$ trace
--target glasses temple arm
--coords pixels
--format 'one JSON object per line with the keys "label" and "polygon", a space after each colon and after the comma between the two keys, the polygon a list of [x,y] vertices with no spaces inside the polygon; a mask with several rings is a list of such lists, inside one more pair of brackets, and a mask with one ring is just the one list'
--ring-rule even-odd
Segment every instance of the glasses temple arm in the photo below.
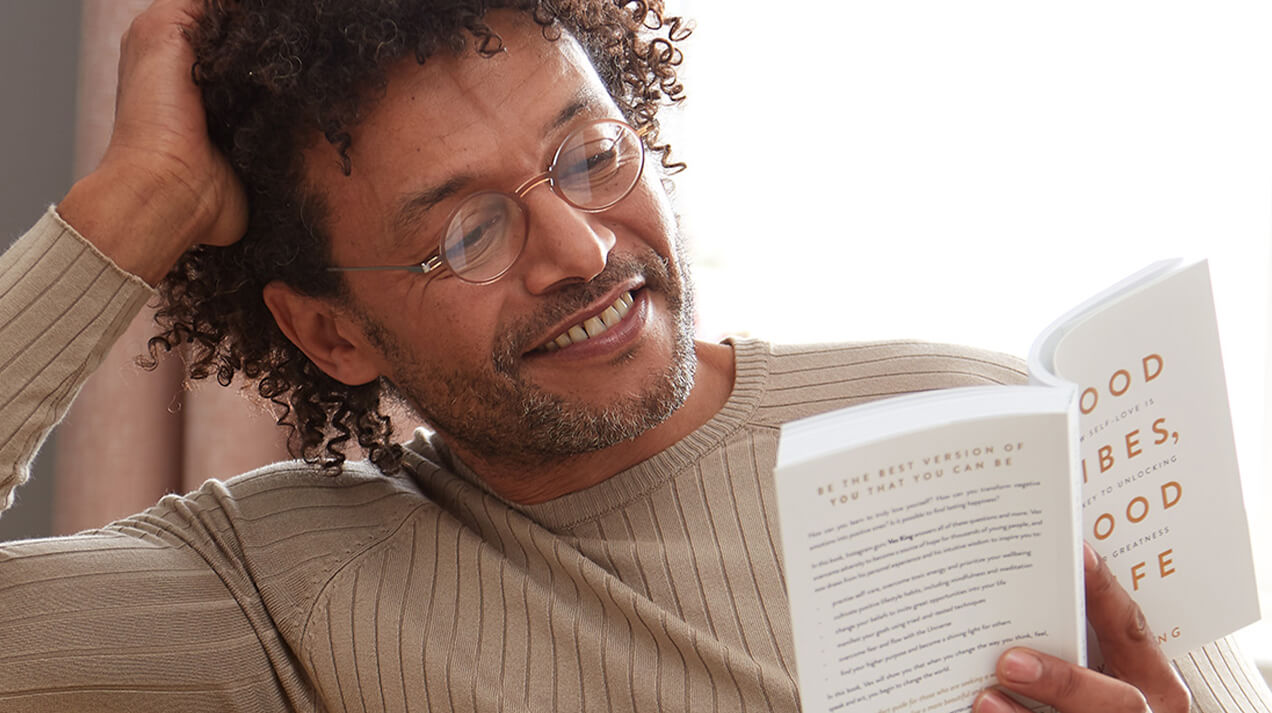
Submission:
{"label": "glasses temple arm", "polygon": [[402,266],[370,266],[348,267],[328,267],[324,269],[328,272],[353,272],[376,271],[405,271],[421,273],[425,273],[430,271],[421,265],[404,265]]}
{"label": "glasses temple arm", "polygon": [[327,267],[326,272],[352,272],[375,271],[406,271],[425,274],[432,272],[442,266],[442,260],[439,253],[435,253],[421,263],[410,265],[390,265],[347,267]]}

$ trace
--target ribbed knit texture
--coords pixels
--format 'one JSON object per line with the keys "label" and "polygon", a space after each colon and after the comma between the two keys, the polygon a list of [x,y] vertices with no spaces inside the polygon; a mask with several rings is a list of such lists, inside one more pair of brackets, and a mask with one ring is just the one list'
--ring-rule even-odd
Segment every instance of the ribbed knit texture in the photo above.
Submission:
{"label": "ribbed knit texture", "polygon": [[0,510],[12,505],[14,489],[29,479],[28,459],[41,445],[51,425],[62,418],[79,388],[144,302],[153,294],[143,281],[118,269],[86,241],[76,236],[51,207],[37,225],[0,259],[0,415]]}
{"label": "ribbed knit texture", "polygon": [[[301,463],[283,463],[222,483],[213,480],[185,497],[169,496],[144,513],[76,537],[0,545],[0,710],[363,711],[788,711],[797,709],[788,609],[782,576],[772,478],[779,425],[787,420],[887,395],[959,385],[1014,382],[1023,378],[1017,364],[976,350],[909,343],[783,348],[743,340],[734,344],[737,371],[734,392],[721,412],[675,446],[594,487],[536,506],[514,506],[493,495],[440,445],[419,434],[408,450],[409,475],[387,477],[362,462],[333,477]],[[4,372],[5,399],[35,404],[71,395],[149,292],[123,276],[125,299],[76,298],[83,284],[59,280],[65,267],[11,267],[33,250],[92,254],[85,274],[118,273],[50,215],[0,261],[0,315],[22,314],[45,302],[74,305],[42,319],[43,363],[17,384]],[[1266,688],[1230,642],[1219,642],[1180,661],[1202,711],[1272,711]],[[0,410],[0,428],[22,440],[2,444],[5,472],[20,473],[60,409]],[[28,349],[8,332],[0,342],[0,365],[15,363]],[[74,339],[83,323],[108,325],[94,341]]]}

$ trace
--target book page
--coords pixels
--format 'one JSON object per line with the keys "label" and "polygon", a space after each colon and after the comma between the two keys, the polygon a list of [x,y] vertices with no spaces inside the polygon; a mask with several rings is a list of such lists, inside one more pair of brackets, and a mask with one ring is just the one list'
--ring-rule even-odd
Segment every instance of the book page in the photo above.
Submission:
{"label": "book page", "polygon": [[1247,527],[1240,486],[1208,271],[1203,261],[1111,299],[1075,324],[1065,325],[1051,358],[1057,376],[1079,385],[1084,537],[1102,554],[1122,585],[1136,598],[1168,656],[1177,657],[1256,620],[1259,615]]}
{"label": "book page", "polygon": [[[778,497],[803,711],[906,711],[948,713],[968,711],[976,693],[993,682],[997,657],[1012,645],[1027,645],[1074,661],[1081,661],[1082,621],[1071,421],[1065,413],[1025,414],[1013,413],[933,426],[803,460],[785,465],[779,455]],[[841,442],[861,433],[850,418],[842,424]],[[823,437],[833,428],[825,420],[816,426]],[[861,416],[876,429],[879,421],[867,412]]]}

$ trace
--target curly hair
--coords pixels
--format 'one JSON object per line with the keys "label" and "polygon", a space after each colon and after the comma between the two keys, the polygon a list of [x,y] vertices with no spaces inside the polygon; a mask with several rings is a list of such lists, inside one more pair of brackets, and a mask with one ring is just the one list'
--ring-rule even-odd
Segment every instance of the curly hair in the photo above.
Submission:
{"label": "curly hair", "polygon": [[154,367],[160,354],[184,346],[188,377],[197,380],[213,376],[226,387],[241,373],[276,410],[277,423],[289,429],[292,455],[337,471],[346,459],[345,450],[353,440],[379,469],[391,473],[401,468],[402,447],[392,442],[393,427],[385,406],[394,389],[384,378],[354,387],[329,377],[283,335],[261,297],[264,286],[278,280],[305,296],[341,298],[346,292],[340,275],[325,271],[330,259],[326,204],[304,188],[302,151],[308,138],[320,134],[337,150],[346,176],[356,169],[349,160],[350,130],[384,93],[388,66],[409,57],[422,64],[437,53],[493,55],[502,50],[502,39],[482,20],[489,9],[519,10],[534,20],[549,41],[567,32],[581,44],[617,106],[633,126],[648,126],[645,142],[666,170],[684,167],[670,160],[668,144],[658,142],[658,108],[685,97],[676,71],[683,57],[678,45],[691,31],[680,18],[665,16],[661,0],[262,0],[207,0],[200,21],[188,32],[197,57],[192,76],[202,92],[211,140],[229,158],[249,197],[248,229],[241,240],[227,247],[199,246],[185,253],[159,285],[158,334],[151,339],[144,365]]}

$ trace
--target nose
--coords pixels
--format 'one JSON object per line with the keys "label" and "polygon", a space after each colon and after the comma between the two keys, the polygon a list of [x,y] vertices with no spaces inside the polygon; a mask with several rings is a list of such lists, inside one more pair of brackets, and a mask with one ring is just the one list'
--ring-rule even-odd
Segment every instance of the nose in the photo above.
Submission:
{"label": "nose", "polygon": [[560,198],[548,186],[531,190],[523,199],[529,212],[528,229],[524,251],[518,262],[526,288],[532,294],[545,294],[563,285],[589,281],[601,273],[616,242],[616,235],[602,222],[600,213],[588,213],[577,209]]}

